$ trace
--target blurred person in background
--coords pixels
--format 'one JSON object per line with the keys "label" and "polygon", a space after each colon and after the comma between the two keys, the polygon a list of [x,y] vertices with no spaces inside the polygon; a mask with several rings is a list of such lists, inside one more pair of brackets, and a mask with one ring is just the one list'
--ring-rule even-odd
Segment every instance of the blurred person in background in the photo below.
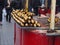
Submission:
{"label": "blurred person in background", "polygon": [[11,3],[11,7],[14,9],[22,9],[23,5],[22,7],[22,1],[20,0],[19,1],[17,0],[16,1],[12,1]]}
{"label": "blurred person in background", "polygon": [[33,0],[32,4],[33,10],[34,8],[34,12],[37,16],[38,14],[38,6],[41,6],[41,4],[40,0]]}
{"label": "blurred person in background", "polygon": [[0,0],[0,24],[2,24],[2,11],[4,7],[5,3],[5,0]]}
{"label": "blurred person in background", "polygon": [[7,20],[10,24],[11,20],[11,13],[12,9],[11,4],[11,0],[7,0],[7,4],[6,9],[7,13],[6,18],[6,22]]}

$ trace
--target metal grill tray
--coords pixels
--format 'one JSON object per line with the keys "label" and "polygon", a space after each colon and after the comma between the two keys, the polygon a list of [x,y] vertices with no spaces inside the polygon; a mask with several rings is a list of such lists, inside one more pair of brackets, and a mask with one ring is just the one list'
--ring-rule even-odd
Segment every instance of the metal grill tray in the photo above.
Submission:
{"label": "metal grill tray", "polygon": [[47,36],[60,36],[60,33],[46,33]]}
{"label": "metal grill tray", "polygon": [[[35,18],[33,18],[43,25],[45,25],[45,28],[44,26],[38,27],[22,27],[20,26],[21,29],[30,30],[49,30],[49,24],[47,21],[47,18],[42,18],[38,19],[38,16],[35,16]],[[55,30],[60,30],[60,25],[57,27],[55,27]],[[12,17],[16,22],[19,26],[20,25],[13,17],[12,15]],[[48,25],[48,26],[46,25],[47,23]]]}

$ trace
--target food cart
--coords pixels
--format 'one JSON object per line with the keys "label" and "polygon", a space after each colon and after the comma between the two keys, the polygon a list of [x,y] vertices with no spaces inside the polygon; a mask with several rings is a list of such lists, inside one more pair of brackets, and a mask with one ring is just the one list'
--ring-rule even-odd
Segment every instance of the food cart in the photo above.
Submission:
{"label": "food cart", "polygon": [[[60,22],[60,19],[55,17],[55,12],[56,0],[51,0],[52,4],[51,5],[51,15],[49,19],[49,17],[39,18],[37,17],[39,16],[33,16],[34,18],[34,20],[38,21],[40,24],[37,28],[36,25],[31,27],[32,26],[27,26],[27,23],[26,26],[20,26],[24,24],[21,24],[20,20],[21,20],[19,16],[20,16],[20,15],[16,13],[20,11],[22,13],[21,11],[25,12],[23,10],[19,11],[21,10],[13,10],[11,14],[12,14],[12,18],[15,20],[14,25],[14,45],[60,45],[60,33],[59,29],[60,31],[59,27],[60,29],[60,24],[57,24],[57,22]],[[26,7],[25,10],[27,14],[28,11],[28,0],[26,0]],[[54,3],[53,4],[53,2],[54,2]],[[21,16],[22,16],[22,15],[21,14]],[[23,22],[24,22],[24,21],[23,20]]]}

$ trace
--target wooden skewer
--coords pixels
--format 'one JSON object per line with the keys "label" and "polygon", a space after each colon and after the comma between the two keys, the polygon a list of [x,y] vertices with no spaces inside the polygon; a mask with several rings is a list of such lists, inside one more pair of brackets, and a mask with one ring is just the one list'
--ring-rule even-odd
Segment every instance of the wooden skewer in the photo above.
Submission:
{"label": "wooden skewer", "polygon": [[55,21],[53,20],[55,20],[55,16],[56,4],[56,0],[51,0],[51,18],[50,29],[53,30],[54,30],[55,25]]}
{"label": "wooden skewer", "polygon": [[28,10],[28,0],[26,0],[25,9],[26,13]]}

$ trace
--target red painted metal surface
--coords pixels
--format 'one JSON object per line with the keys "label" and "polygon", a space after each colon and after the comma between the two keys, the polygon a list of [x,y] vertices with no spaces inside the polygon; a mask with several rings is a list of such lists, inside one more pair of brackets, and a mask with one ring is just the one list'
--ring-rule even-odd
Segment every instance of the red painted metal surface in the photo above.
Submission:
{"label": "red painted metal surface", "polygon": [[60,45],[60,37],[56,37],[55,40],[55,45]]}
{"label": "red painted metal surface", "polygon": [[18,27],[17,26],[15,22],[14,25],[14,45],[22,45],[22,30]]}
{"label": "red painted metal surface", "polygon": [[[13,33],[15,33],[14,38],[15,42],[14,45],[52,45],[52,41],[53,37],[49,37],[44,34],[36,33],[25,30],[20,29],[17,25],[16,27],[16,32]],[[56,37],[55,40],[55,44],[53,45],[60,45],[60,37]]]}
{"label": "red painted metal surface", "polygon": [[24,45],[48,45],[48,39],[46,35],[44,34],[39,34],[31,32],[25,31],[24,32],[24,39],[23,37],[24,41],[23,39]]}
{"label": "red painted metal surface", "polygon": [[16,23],[14,23],[14,44],[16,40]]}

